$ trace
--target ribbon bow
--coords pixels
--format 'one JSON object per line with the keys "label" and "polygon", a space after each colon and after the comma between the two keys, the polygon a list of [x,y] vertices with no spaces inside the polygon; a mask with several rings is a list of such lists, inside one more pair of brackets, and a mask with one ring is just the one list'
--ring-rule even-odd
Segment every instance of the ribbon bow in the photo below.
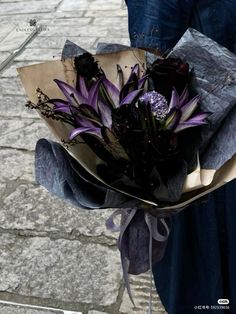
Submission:
{"label": "ribbon bow", "polygon": [[[170,232],[170,228],[165,218],[158,218],[149,214],[147,212],[137,208],[122,208],[118,209],[107,219],[106,224],[107,229],[113,232],[120,232],[118,240],[118,247],[120,251],[124,282],[130,299],[134,306],[135,306],[132,296],[129,281],[129,266],[130,268],[129,252],[127,252],[125,240],[126,240],[125,234],[127,233],[133,221],[135,216],[138,212],[142,211],[144,216],[144,221],[146,225],[149,232],[149,246],[148,250],[149,254],[150,281],[150,288],[149,309],[148,313],[151,314],[152,312],[152,275],[153,253],[153,240],[164,243],[168,238]],[[120,224],[115,224],[114,220],[116,216],[121,216]],[[162,250],[166,247],[162,247],[160,249]],[[164,230],[164,234],[160,233]]]}

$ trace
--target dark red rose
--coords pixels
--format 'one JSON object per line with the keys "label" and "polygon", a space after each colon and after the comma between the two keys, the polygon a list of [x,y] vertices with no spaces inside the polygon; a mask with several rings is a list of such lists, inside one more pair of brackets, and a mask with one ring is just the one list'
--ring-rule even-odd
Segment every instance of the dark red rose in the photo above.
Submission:
{"label": "dark red rose", "polygon": [[189,77],[189,67],[188,63],[184,63],[181,59],[177,58],[167,58],[165,59],[157,59],[152,65],[148,71],[153,82],[154,87],[155,91],[156,91],[163,95],[170,101],[173,86],[177,91],[180,96],[181,94],[188,83]]}

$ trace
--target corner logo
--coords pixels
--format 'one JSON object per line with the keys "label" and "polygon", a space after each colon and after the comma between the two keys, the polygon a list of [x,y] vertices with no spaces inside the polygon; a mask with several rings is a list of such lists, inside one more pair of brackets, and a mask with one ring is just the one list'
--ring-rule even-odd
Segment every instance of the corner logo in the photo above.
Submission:
{"label": "corner logo", "polygon": [[29,24],[31,27],[34,26],[36,26],[37,22],[36,19],[30,19]]}
{"label": "corner logo", "polygon": [[230,303],[228,299],[218,299],[218,304],[221,305],[228,305]]}

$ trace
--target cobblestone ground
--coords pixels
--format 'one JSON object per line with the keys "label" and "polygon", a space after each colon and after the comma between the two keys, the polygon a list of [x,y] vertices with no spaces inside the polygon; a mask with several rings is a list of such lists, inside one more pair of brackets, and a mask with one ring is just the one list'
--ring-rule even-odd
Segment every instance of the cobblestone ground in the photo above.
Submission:
{"label": "cobblestone ground", "polygon": [[[26,98],[15,68],[25,65],[59,58],[65,40],[70,39],[94,53],[98,42],[113,42],[129,44],[127,29],[127,13],[124,3],[118,0],[0,0],[0,7],[0,129],[1,133],[0,142],[0,244],[0,314],[47,314],[78,313],[94,314],[109,313],[146,313],[149,295],[149,274],[131,278],[131,282],[136,308],[131,305],[123,285],[118,251],[116,247],[116,236],[107,231],[104,225],[105,219],[111,214],[111,210],[103,211],[85,211],[73,207],[49,194],[35,183],[33,173],[34,149],[37,139],[51,136],[47,128],[35,113],[24,108]],[[157,296],[153,300],[154,313],[165,313]],[[35,33],[32,25],[34,19],[43,27],[39,33]]]}

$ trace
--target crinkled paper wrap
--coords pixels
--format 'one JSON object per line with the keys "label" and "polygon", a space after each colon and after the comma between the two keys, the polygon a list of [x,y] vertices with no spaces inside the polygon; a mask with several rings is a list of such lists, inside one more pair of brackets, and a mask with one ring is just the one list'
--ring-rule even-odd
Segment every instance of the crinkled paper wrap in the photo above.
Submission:
{"label": "crinkled paper wrap", "polygon": [[[236,97],[236,83],[234,79],[236,75],[236,56],[195,30],[189,29],[172,51],[171,56],[178,56],[189,62],[195,69],[197,89],[202,96],[202,109],[213,113],[209,127],[204,130],[204,144],[201,151],[198,166],[195,170],[187,176],[181,200],[176,204],[158,209],[169,210],[174,210],[182,208],[228,182],[236,178],[236,158],[235,154],[236,148],[236,113],[235,109]],[[51,98],[63,98],[62,94],[53,81],[56,78],[74,86],[76,77],[73,67],[73,57],[63,60],[51,61],[44,63],[23,67],[18,69],[23,86],[29,99],[33,102],[37,102],[37,95],[35,91],[38,87]],[[121,66],[127,79],[131,68],[134,64],[139,63],[143,72],[145,70],[146,56],[143,50],[135,49],[130,49],[124,51],[94,55],[110,81],[116,84],[117,76],[117,63]],[[83,144],[67,148],[69,153],[91,174],[104,184],[102,179],[96,174],[96,166],[100,161],[87,145]],[[67,140],[70,129],[68,125],[49,119],[44,120],[59,140]],[[159,207],[157,203],[147,200],[139,199],[143,203]],[[137,199],[137,197],[118,190],[118,191]]]}

